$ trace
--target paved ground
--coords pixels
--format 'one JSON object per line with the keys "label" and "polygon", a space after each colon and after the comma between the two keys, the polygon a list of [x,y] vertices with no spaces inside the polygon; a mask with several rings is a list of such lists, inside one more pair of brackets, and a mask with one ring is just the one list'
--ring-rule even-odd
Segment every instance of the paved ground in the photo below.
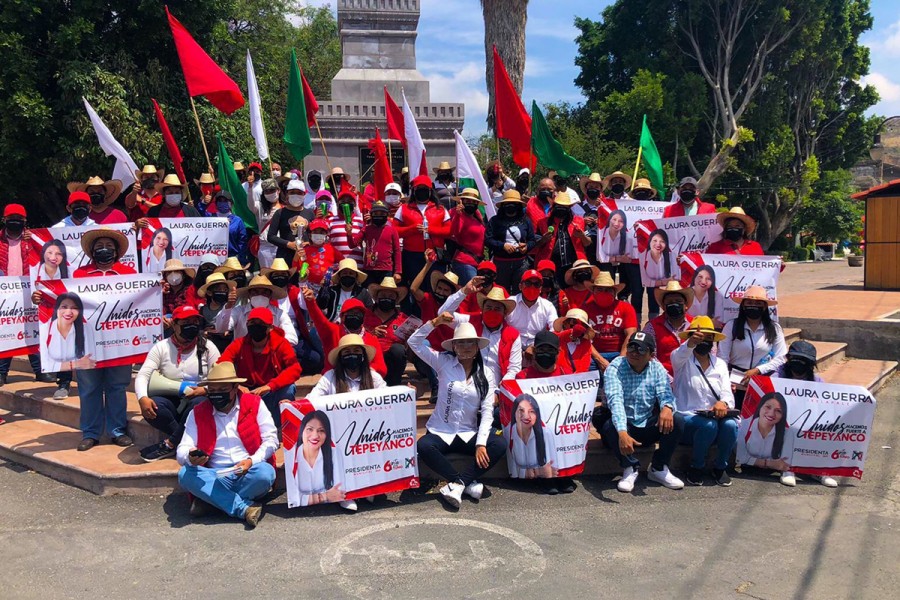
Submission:
{"label": "paved ground", "polygon": [[732,488],[691,488],[675,493],[641,481],[636,495],[620,495],[609,477],[587,478],[573,495],[549,498],[507,482],[491,484],[492,496],[478,504],[468,503],[455,515],[431,495],[392,496],[351,516],[331,507],[289,512],[283,495],[273,500],[255,532],[224,518],[190,522],[186,497],[96,497],[0,461],[0,546],[3,598],[220,598],[297,596],[303,598],[451,598],[464,597],[573,598],[766,598],[891,598],[900,586],[900,506],[900,379],[896,378],[879,395],[876,428],[863,481],[846,482],[836,491],[806,482],[791,490],[770,477],[738,478]]}
{"label": "paved ground", "polygon": [[850,268],[845,259],[823,262],[812,262],[788,263],[779,278],[778,291],[779,297],[806,292],[813,290],[837,286],[847,289],[862,289],[864,272],[864,268]]}

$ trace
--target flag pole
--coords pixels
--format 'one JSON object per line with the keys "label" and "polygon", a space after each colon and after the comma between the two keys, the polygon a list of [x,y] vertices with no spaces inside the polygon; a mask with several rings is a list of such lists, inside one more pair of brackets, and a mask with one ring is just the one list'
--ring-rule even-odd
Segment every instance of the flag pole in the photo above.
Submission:
{"label": "flag pole", "polygon": [[[393,169],[392,158],[391,139],[389,136],[387,140],[388,142],[388,155],[391,172],[392,182],[393,180],[394,173]],[[390,132],[388,132],[388,133],[390,137]]]}
{"label": "flag pole", "polygon": [[642,155],[642,147],[640,145],[635,166],[634,173],[631,184],[631,190],[633,190],[635,181],[637,177],[640,163]]}
{"label": "flag pole", "polygon": [[198,114],[196,108],[195,103],[192,96],[189,96],[190,101],[195,120],[201,140],[204,152],[207,162],[210,175],[214,176],[214,172],[213,168],[211,164],[210,158],[200,123]]}
{"label": "flag pole", "polygon": [[329,171],[329,176],[333,168],[330,162],[330,159],[325,146],[324,141],[317,119],[315,121],[316,128],[320,141]]}

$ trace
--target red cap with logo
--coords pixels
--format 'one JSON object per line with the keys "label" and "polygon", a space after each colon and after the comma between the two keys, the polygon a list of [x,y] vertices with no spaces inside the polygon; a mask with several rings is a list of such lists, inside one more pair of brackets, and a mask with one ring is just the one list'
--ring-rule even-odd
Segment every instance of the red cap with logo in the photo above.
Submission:
{"label": "red cap with logo", "polygon": [[17,216],[26,217],[26,212],[24,206],[20,204],[9,204],[5,206],[3,213],[3,217]]}
{"label": "red cap with logo", "polygon": [[199,312],[194,306],[185,305],[176,308],[173,312],[172,315],[173,320],[178,320],[191,318],[195,317],[200,318],[201,316]]}
{"label": "red cap with logo", "polygon": [[251,310],[247,316],[247,321],[257,319],[268,325],[272,325],[274,321],[272,312],[267,307],[259,307]]}
{"label": "red cap with logo", "polygon": [[522,276],[521,281],[525,281],[533,279],[542,280],[542,276],[539,271],[532,269],[524,272]]}

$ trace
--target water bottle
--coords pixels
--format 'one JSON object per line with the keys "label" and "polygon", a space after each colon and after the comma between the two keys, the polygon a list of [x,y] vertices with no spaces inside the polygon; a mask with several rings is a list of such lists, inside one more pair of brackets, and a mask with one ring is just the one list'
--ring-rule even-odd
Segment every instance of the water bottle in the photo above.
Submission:
{"label": "water bottle", "polygon": [[428,240],[430,239],[429,230],[428,232],[429,227],[427,217],[426,218],[423,214],[423,229],[424,227],[423,236],[424,240]]}

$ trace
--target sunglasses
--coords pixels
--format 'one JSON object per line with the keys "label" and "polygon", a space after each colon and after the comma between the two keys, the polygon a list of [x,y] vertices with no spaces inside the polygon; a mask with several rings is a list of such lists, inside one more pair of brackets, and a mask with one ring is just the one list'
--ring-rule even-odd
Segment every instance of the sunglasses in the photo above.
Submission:
{"label": "sunglasses", "polygon": [[542,287],[542,281],[540,282],[532,280],[528,281],[526,281],[521,283],[521,287],[531,287],[538,288]]}
{"label": "sunglasses", "polygon": [[651,351],[647,348],[636,344],[628,344],[626,348],[628,353],[636,354],[642,356],[647,354]]}

